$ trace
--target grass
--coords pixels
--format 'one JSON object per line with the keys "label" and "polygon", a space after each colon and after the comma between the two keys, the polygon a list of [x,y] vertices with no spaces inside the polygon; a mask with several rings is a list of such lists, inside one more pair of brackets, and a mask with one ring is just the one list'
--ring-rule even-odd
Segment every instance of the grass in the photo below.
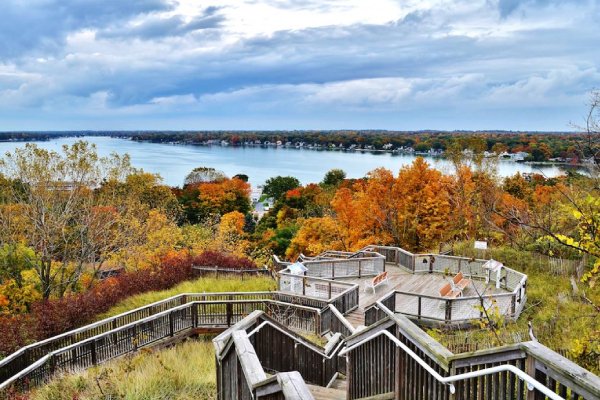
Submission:
{"label": "grass", "polygon": [[119,303],[105,313],[99,315],[98,320],[117,315],[173,296],[184,293],[223,292],[247,292],[275,290],[276,284],[274,280],[264,277],[246,277],[242,280],[240,277],[227,276],[225,277],[205,277],[192,281],[184,282],[168,290],[160,291],[153,291],[130,297]]}
{"label": "grass", "polygon": [[216,399],[216,383],[214,351],[211,341],[188,340],[170,348],[157,351],[143,350],[139,356],[122,358],[82,372],[61,376],[45,386],[32,392],[29,397],[32,400],[62,400],[123,399],[127,400],[164,399],[184,400],[209,399]]}

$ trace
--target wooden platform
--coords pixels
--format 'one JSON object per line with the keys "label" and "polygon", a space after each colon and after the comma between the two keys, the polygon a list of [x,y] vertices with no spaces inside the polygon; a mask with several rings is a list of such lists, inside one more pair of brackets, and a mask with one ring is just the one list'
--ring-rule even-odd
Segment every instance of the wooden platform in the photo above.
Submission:
{"label": "wooden platform", "polygon": [[[377,287],[374,295],[372,289],[368,288],[366,292],[364,291],[365,283],[372,279],[357,278],[349,279],[340,279],[340,281],[355,283],[360,285],[359,306],[356,310],[346,316],[347,320],[355,327],[364,325],[364,310],[380,298],[393,290],[401,291],[432,296],[439,296],[439,290],[450,281],[450,277],[445,277],[440,274],[412,274],[399,267],[392,265],[387,265],[386,270],[388,273],[388,283]],[[477,291],[484,293],[485,282],[478,280],[473,280],[471,284],[464,290],[464,296],[477,296]],[[484,294],[491,294],[506,293],[506,291],[493,287],[489,287]],[[440,314],[443,318],[443,310],[439,310]]]}

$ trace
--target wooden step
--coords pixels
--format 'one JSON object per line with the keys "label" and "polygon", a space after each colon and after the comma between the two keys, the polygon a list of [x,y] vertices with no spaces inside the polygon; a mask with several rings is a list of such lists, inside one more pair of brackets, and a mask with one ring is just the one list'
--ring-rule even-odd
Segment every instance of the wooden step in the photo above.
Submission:
{"label": "wooden step", "polygon": [[345,376],[343,375],[338,375],[338,377],[329,388],[339,390],[346,392],[347,388],[347,380]]}
{"label": "wooden step", "polygon": [[309,389],[315,400],[346,400],[346,391],[337,389],[330,388],[326,388],[319,386],[311,385],[307,385]]}

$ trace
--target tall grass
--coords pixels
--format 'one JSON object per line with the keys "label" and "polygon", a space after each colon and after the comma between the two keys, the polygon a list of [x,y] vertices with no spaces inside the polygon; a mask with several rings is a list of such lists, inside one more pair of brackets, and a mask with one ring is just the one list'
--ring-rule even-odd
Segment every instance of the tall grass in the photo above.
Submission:
{"label": "tall grass", "polygon": [[32,392],[30,396],[30,400],[62,400],[123,399],[127,400],[164,399],[183,400],[216,399],[216,393],[214,349],[210,341],[188,340],[170,348],[158,351],[145,350],[137,357],[126,357],[79,373],[61,376],[45,386]]}
{"label": "tall grass", "polygon": [[217,278],[208,276],[192,281],[186,281],[168,290],[148,292],[130,297],[122,301],[98,317],[99,320],[113,316],[183,293],[234,292],[247,292],[276,290],[276,284],[274,280],[264,277],[247,277],[243,278],[234,276],[221,276]]}

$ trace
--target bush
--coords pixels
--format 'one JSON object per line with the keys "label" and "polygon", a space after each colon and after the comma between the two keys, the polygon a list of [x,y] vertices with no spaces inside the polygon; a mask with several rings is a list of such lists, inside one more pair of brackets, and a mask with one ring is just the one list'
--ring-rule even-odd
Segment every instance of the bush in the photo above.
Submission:
{"label": "bush", "polygon": [[28,344],[57,335],[84,325],[94,320],[96,316],[107,311],[125,298],[143,293],[168,289],[182,282],[193,278],[192,265],[207,265],[228,268],[243,269],[258,268],[251,260],[244,258],[237,258],[213,251],[204,253],[197,257],[193,257],[177,255],[164,259],[159,267],[123,273],[115,278],[110,278],[101,282],[94,288],[83,293],[68,295],[60,299],[54,299],[37,302],[32,307],[30,313],[11,317],[0,317],[0,358],[5,356]]}
{"label": "bush", "polygon": [[199,256],[193,259],[193,266],[210,267],[214,267],[216,266],[227,269],[257,269],[258,267],[253,261],[247,258],[240,258],[220,252],[212,251],[205,251]]}

